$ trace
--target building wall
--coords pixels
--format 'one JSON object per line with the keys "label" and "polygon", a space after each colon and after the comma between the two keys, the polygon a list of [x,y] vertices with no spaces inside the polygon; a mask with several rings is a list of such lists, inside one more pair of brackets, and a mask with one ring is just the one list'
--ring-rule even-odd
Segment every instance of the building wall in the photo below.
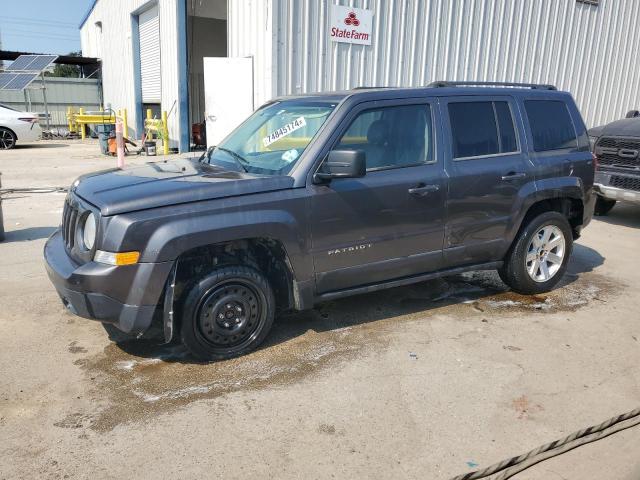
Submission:
{"label": "building wall", "polygon": [[[273,29],[276,22],[273,17],[274,0],[228,0],[228,57],[253,57],[254,85],[254,104],[257,108],[266,101],[279,94],[275,87],[275,70],[272,57],[276,40]],[[281,49],[286,48],[282,44]]]}
{"label": "building wall", "polygon": [[[155,0],[98,0],[92,11],[80,30],[83,55],[102,59],[103,96],[105,104],[116,110],[127,107],[130,129],[130,134],[140,137],[142,132],[134,130],[137,123],[136,113],[131,14],[144,6],[153,4]],[[172,147],[176,147],[179,140],[179,118],[180,102],[178,96],[179,88],[178,81],[178,51],[177,0],[157,0],[159,12],[161,51],[161,77],[162,110],[171,111],[169,118],[169,134]],[[101,22],[101,28],[97,27],[96,22]]]}
{"label": "building wall", "polygon": [[[259,105],[277,95],[352,88],[358,86],[412,86],[425,85],[434,80],[464,80],[550,83],[573,94],[589,126],[601,124],[623,116],[628,109],[640,107],[640,70],[637,66],[640,52],[640,31],[635,24],[640,15],[640,2],[636,0],[601,0],[597,6],[573,0],[334,0],[229,0],[229,56],[254,56],[255,105]],[[374,10],[372,46],[352,45],[330,41],[328,37],[329,7],[331,3]]]}
{"label": "building wall", "polygon": [[[100,88],[99,81],[95,79],[77,78],[45,77],[47,102],[52,128],[58,128],[67,129],[67,107],[72,107],[76,110],[81,107],[87,111],[92,110],[98,110],[100,106]],[[45,110],[43,98],[42,83],[40,79],[36,79],[26,91],[30,101],[31,109],[25,103],[25,95],[23,91],[5,90],[0,90],[0,102],[18,110],[44,114]],[[44,120],[41,126],[45,126]]]}

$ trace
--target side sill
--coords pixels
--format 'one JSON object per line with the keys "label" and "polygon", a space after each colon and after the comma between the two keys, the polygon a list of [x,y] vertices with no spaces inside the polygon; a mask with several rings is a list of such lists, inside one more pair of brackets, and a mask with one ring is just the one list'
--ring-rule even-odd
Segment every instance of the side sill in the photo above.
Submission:
{"label": "side sill", "polygon": [[352,288],[324,293],[316,297],[316,303],[337,299],[353,295],[368,293],[389,288],[403,286],[428,280],[445,276],[458,274],[470,271],[487,270],[492,270],[500,268],[503,264],[503,261],[490,262],[460,267],[407,277],[389,281]]}

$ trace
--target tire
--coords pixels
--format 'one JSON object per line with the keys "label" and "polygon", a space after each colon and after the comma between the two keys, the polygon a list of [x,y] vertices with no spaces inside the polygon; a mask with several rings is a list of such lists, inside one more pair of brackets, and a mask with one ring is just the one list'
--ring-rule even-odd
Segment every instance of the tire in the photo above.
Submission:
{"label": "tire", "polygon": [[566,217],[560,213],[552,211],[544,213],[530,220],[528,224],[521,229],[505,259],[503,266],[498,272],[502,280],[515,292],[526,295],[546,292],[552,289],[561,279],[565,272],[572,251],[573,239],[571,227]]}
{"label": "tire", "polygon": [[10,130],[4,127],[0,127],[0,150],[8,150],[14,148],[16,144],[17,138],[15,134]]}
{"label": "tire", "polygon": [[227,359],[248,353],[260,345],[271,329],[275,314],[275,299],[268,281],[262,274],[251,268],[243,266],[228,266],[219,268],[197,281],[188,291],[182,306],[181,336],[182,342],[191,353],[200,360],[207,361]]}
{"label": "tire", "polygon": [[607,199],[598,195],[595,206],[594,214],[597,216],[606,216],[616,204],[616,200]]}

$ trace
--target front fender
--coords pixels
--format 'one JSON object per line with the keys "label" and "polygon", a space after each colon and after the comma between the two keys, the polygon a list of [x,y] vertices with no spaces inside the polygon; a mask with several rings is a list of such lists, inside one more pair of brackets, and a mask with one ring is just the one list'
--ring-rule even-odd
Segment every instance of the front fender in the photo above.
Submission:
{"label": "front fender", "polygon": [[300,227],[294,217],[288,212],[277,210],[241,211],[225,213],[197,215],[174,219],[158,227],[150,236],[147,245],[141,255],[141,261],[172,261],[185,251],[198,247],[235,240],[253,238],[270,238],[281,241],[290,256],[299,256],[303,248],[304,240],[300,233]]}
{"label": "front fender", "polygon": [[110,251],[141,251],[140,262],[172,262],[184,252],[199,247],[235,240],[262,238],[276,240],[283,245],[298,281],[312,277],[312,261],[306,253],[308,249],[306,194],[304,189],[293,189],[288,191],[235,197],[230,199],[207,201],[135,212],[104,218],[98,248]]}

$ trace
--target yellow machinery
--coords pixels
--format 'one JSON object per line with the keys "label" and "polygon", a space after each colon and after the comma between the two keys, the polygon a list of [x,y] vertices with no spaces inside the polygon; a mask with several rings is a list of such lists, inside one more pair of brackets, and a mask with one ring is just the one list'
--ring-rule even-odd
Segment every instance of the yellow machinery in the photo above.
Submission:
{"label": "yellow machinery", "polygon": [[71,107],[67,107],[67,117],[69,133],[80,133],[82,139],[86,139],[86,132],[84,126],[87,125],[110,124],[114,125],[118,119],[123,122],[123,136],[127,138],[128,125],[127,122],[127,110],[125,109],[114,112],[101,110],[97,112],[92,112],[86,113],[82,107],[77,112]]}
{"label": "yellow machinery", "polygon": [[[82,107],[76,112],[72,107],[68,107],[67,114],[68,127],[70,133],[80,133],[82,139],[86,139],[85,125],[115,124],[118,119],[123,122],[123,137],[128,139],[128,121],[126,109],[118,110],[117,112],[101,110],[97,112],[92,112],[86,113]],[[146,110],[146,118],[144,124],[145,134],[147,138],[160,138],[163,142],[163,155],[169,154],[169,138],[167,120],[167,112],[163,111],[160,119],[154,118],[151,109]]]}
{"label": "yellow machinery", "polygon": [[146,118],[144,124],[146,138],[158,138],[162,139],[163,145],[163,155],[169,154],[169,138],[167,120],[167,112],[163,111],[160,119],[153,118],[152,109],[147,109],[146,114]]}

